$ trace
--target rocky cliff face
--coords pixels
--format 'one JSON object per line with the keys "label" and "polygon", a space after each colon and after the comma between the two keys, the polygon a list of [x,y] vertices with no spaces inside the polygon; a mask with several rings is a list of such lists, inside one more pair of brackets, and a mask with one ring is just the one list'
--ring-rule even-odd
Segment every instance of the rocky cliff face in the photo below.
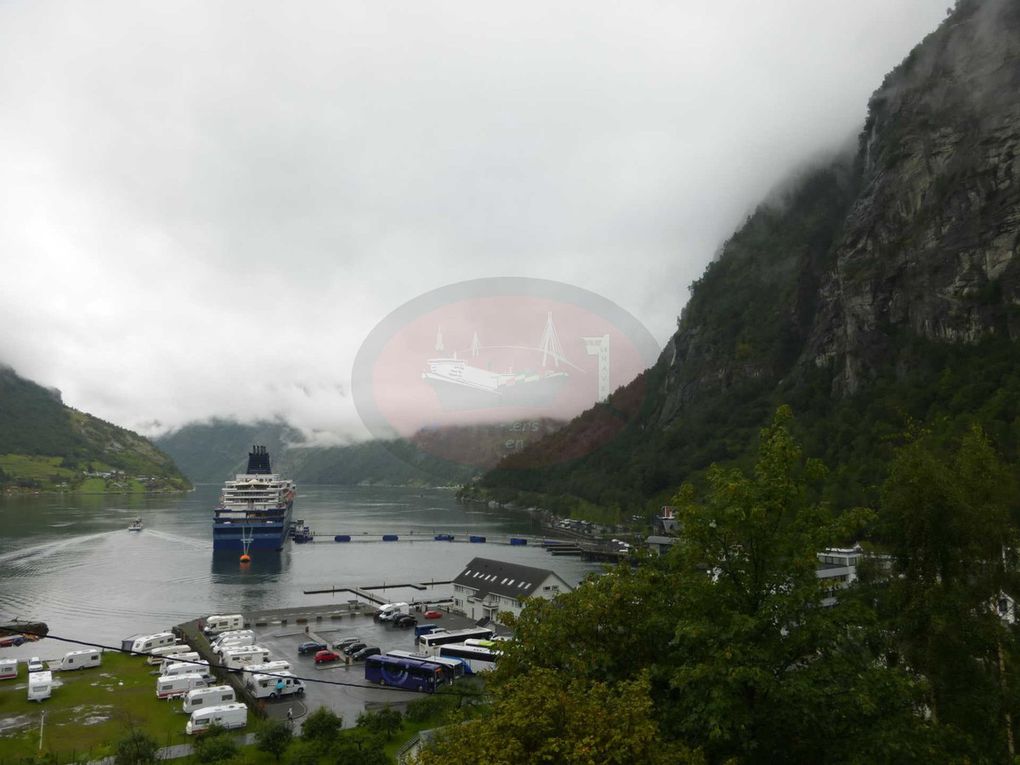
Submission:
{"label": "rocky cliff face", "polygon": [[820,289],[818,310],[805,352],[808,361],[833,368],[836,394],[856,393],[881,366],[910,363],[897,349],[897,337],[906,332],[939,342],[972,343],[992,334],[1020,339],[1020,12],[1020,2],[962,2],[953,16],[909,55],[872,97],[860,151],[861,188],[834,250],[833,267],[825,274]]}

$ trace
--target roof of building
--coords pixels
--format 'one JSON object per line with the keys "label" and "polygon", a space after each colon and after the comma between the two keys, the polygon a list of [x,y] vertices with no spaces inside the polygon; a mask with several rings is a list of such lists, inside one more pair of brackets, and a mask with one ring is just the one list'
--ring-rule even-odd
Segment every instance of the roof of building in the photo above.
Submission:
{"label": "roof of building", "polygon": [[453,580],[454,584],[472,588],[486,594],[490,593],[519,598],[531,596],[545,580],[552,576],[564,581],[551,570],[477,557],[469,562],[461,573]]}

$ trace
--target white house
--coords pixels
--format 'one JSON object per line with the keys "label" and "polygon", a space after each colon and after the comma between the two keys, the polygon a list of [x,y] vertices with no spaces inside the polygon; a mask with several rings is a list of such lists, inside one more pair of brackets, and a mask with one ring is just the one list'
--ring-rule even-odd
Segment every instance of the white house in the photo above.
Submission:
{"label": "white house", "polygon": [[454,608],[473,619],[489,618],[496,621],[499,612],[507,611],[519,616],[523,607],[523,601],[530,597],[550,598],[573,589],[560,577],[550,570],[476,557],[465,568],[454,580]]}

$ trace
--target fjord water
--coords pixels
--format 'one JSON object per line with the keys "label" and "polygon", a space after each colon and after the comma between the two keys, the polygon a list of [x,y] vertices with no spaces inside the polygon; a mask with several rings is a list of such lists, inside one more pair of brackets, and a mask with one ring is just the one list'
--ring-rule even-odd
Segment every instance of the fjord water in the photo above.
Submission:
{"label": "fjord water", "polygon": [[[525,512],[485,510],[456,502],[452,490],[322,486],[300,487],[294,513],[316,532],[377,539],[383,533],[400,535],[399,542],[322,542],[300,545],[288,541],[282,553],[256,553],[252,564],[240,565],[237,551],[213,555],[211,540],[211,509],[219,497],[220,485],[201,485],[186,495],[49,495],[0,497],[0,618],[42,619],[55,635],[118,645],[121,638],[139,632],[154,632],[192,618],[212,613],[344,602],[350,594],[304,595],[304,589],[451,580],[474,555],[552,569],[573,585],[597,567],[573,558],[552,557],[537,547],[433,542],[433,534],[477,535],[540,534],[540,530]],[[60,655],[68,647],[49,642],[4,650],[5,656]],[[450,593],[450,585],[414,594],[418,599]],[[125,530],[134,517],[141,517],[146,527],[139,533]],[[385,597],[407,599],[411,590],[386,590]]]}

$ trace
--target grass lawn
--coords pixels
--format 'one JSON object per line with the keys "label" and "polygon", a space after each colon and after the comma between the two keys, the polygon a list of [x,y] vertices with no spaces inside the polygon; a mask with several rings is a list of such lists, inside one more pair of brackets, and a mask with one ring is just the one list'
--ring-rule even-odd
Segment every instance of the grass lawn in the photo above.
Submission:
{"label": "grass lawn", "polygon": [[139,727],[154,737],[163,746],[190,742],[183,730],[188,717],[180,711],[181,701],[159,701],[155,695],[155,668],[147,664],[144,658],[106,651],[101,667],[53,674],[63,685],[54,688],[51,698],[40,702],[27,701],[27,669],[21,663],[18,678],[0,682],[0,761],[14,761],[38,753],[41,712],[46,712],[43,734],[43,751],[57,755],[63,763],[74,753],[82,759],[95,759],[111,753],[116,742],[132,726]]}
{"label": "grass lawn", "polygon": [[39,456],[12,454],[2,454],[0,458],[0,469],[10,477],[17,479],[27,479],[34,480],[47,484],[52,481],[73,481],[77,476],[77,472],[61,466],[62,457]]}

